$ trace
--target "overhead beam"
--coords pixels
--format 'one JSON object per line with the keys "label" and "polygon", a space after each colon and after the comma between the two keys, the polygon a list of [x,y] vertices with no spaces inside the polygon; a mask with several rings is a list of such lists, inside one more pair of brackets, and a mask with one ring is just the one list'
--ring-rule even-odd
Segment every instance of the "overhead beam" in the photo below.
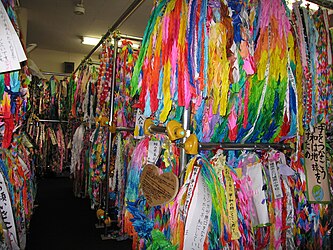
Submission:
{"label": "overhead beam", "polygon": [[333,1],[331,0],[308,0],[306,1],[311,2],[323,7],[330,9],[333,9]]}

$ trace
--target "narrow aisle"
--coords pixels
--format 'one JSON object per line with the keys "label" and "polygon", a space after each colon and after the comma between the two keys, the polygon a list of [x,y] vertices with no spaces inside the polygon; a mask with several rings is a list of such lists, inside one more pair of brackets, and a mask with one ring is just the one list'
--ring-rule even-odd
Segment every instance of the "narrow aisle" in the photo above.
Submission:
{"label": "narrow aisle", "polygon": [[95,229],[96,218],[95,211],[91,210],[88,199],[82,199],[74,197],[72,190],[72,181],[68,178],[63,177],[61,178],[46,178],[41,180],[38,185],[38,189],[36,203],[39,206],[35,208],[32,218],[28,237],[26,250],[58,250],[113,249],[131,249],[131,241],[118,241],[112,240],[102,241],[100,236],[104,229]]}

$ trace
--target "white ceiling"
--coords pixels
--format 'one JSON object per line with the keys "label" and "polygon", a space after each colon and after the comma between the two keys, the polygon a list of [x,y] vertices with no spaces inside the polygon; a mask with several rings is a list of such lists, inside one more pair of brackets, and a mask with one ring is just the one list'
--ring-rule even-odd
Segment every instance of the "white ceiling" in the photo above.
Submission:
{"label": "white ceiling", "polygon": [[[80,44],[82,36],[102,37],[107,31],[130,5],[134,0],[83,0],[83,4],[85,8],[85,15],[77,15],[73,13],[75,5],[81,0],[19,0],[20,6],[27,9],[28,22],[27,27],[27,44],[36,43],[38,48],[54,50],[72,53],[88,54],[92,48],[92,46]],[[152,9],[154,0],[145,0],[135,11],[119,28],[122,34],[142,37]],[[327,5],[332,4],[333,0],[309,0],[315,2],[325,2]]]}
{"label": "white ceiling", "polygon": [[[28,20],[27,29],[27,44],[36,43],[39,48],[61,51],[71,53],[80,53],[87,54],[92,48],[92,46],[81,44],[81,37],[85,36],[102,37],[107,31],[130,5],[134,0],[84,0],[83,3],[85,10],[85,15],[76,15],[73,11],[75,6],[81,0],[20,0],[20,6],[27,9]],[[153,6],[153,0],[145,0],[135,11],[118,29],[122,34],[142,37],[150,15],[151,10]]]}

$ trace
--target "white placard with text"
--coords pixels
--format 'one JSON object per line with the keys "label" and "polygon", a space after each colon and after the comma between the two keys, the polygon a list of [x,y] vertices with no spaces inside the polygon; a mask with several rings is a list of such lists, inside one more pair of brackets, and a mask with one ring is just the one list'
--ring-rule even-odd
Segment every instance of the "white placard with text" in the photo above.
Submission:
{"label": "white placard with text", "polygon": [[210,192],[208,186],[205,182],[203,177],[200,172],[199,175],[190,206],[188,212],[187,218],[185,226],[184,243],[184,249],[200,250],[203,249],[204,244],[207,234],[210,222],[211,213],[212,205],[212,200]]}
{"label": "white placard with text", "polygon": [[25,53],[22,46],[19,38],[13,26],[3,5],[0,1],[0,73],[16,70],[20,70],[20,62],[27,60]]}
{"label": "white placard with text", "polygon": [[137,109],[136,118],[134,133],[134,138],[136,139],[140,139],[144,137],[144,129],[145,117],[140,109]]}
{"label": "white placard with text", "polygon": [[148,157],[147,159],[149,163],[156,164],[156,163],[159,158],[161,151],[161,146],[160,141],[149,141],[148,152]]}

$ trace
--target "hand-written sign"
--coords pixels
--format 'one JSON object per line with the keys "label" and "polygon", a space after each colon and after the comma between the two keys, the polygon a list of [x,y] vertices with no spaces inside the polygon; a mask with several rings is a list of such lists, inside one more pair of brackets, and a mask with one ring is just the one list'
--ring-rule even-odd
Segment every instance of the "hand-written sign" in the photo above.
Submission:
{"label": "hand-written sign", "polygon": [[270,178],[275,200],[276,199],[279,199],[283,197],[283,194],[281,185],[280,174],[279,174],[276,162],[269,162],[268,165],[270,177]]}
{"label": "hand-written sign", "polygon": [[0,1],[0,73],[16,70],[20,69],[20,62],[24,61],[27,59],[20,41],[18,36],[12,24],[4,7]]}
{"label": "hand-written sign", "polygon": [[325,124],[317,124],[313,129],[313,131],[306,131],[305,136],[305,168],[306,170],[307,182],[308,200],[311,202],[330,202],[330,194],[328,180],[328,175],[326,165],[326,145],[325,147],[326,129]]}
{"label": "hand-written sign", "polygon": [[136,118],[134,133],[134,138],[136,139],[140,139],[144,137],[144,129],[145,117],[140,109],[137,109]]}
{"label": "hand-written sign", "polygon": [[4,223],[5,227],[8,231],[8,235],[10,240],[11,248],[12,249],[21,249],[18,247],[17,240],[16,227],[13,214],[10,197],[7,188],[5,181],[3,177],[2,173],[0,173],[0,211],[3,223]]}
{"label": "hand-written sign", "polygon": [[212,205],[212,201],[210,191],[200,171],[196,184],[191,197],[192,200],[189,207],[188,212],[187,218],[185,226],[184,239],[184,245],[183,249],[199,250],[204,249],[204,244],[207,234],[210,222],[211,213]]}
{"label": "hand-written sign", "polygon": [[156,166],[151,164],[147,164],[144,168],[141,174],[140,181],[140,185],[144,195],[147,201],[150,206],[155,206],[164,204],[171,201],[176,195],[178,191],[179,185],[178,177],[171,172],[159,174],[159,170]]}
{"label": "hand-written sign", "polygon": [[151,141],[153,140],[149,141],[148,151],[148,155],[147,160],[149,163],[155,164],[159,158],[161,151],[161,146],[160,141]]}
{"label": "hand-written sign", "polygon": [[240,233],[238,225],[238,218],[236,204],[236,200],[234,184],[234,179],[233,181],[230,171],[229,167],[225,167],[224,170],[224,174],[226,182],[227,202],[228,200],[227,206],[228,212],[229,224],[231,231],[232,240],[236,240],[240,238]]}
{"label": "hand-written sign", "polygon": [[181,214],[181,219],[186,222],[187,218],[188,211],[192,200],[193,193],[196,187],[196,186],[200,171],[200,167],[195,165],[194,165],[193,169],[189,178],[186,184],[188,185],[187,187],[186,198],[184,203],[183,210]]}

